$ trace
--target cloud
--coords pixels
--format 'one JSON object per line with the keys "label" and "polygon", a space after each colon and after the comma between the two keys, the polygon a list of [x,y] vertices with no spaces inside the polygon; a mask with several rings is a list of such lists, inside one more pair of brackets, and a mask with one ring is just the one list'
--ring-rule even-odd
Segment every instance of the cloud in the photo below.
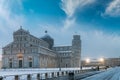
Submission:
{"label": "cloud", "polygon": [[120,16],[120,0],[113,0],[107,7],[105,11],[104,15],[108,15],[112,17],[116,17]]}
{"label": "cloud", "polygon": [[61,0],[62,4],[62,5],[61,9],[66,13],[68,17],[72,17],[76,11],[77,8],[79,7],[80,8],[84,6],[94,2],[96,0]]}
{"label": "cloud", "polygon": [[67,14],[68,17],[74,16],[73,15],[76,9],[79,5],[79,1],[81,0],[75,0],[77,1],[71,0],[61,0],[62,2],[62,8],[61,6],[62,10]]}
{"label": "cloud", "polygon": [[66,18],[63,22],[65,23],[63,24],[64,26],[62,29],[62,31],[65,31],[71,27],[74,26],[75,22],[75,18],[71,18],[70,20],[70,18]]}
{"label": "cloud", "polygon": [[93,31],[87,31],[89,32],[82,31],[80,32],[82,37],[81,36],[82,40],[82,57],[98,58],[102,56],[103,57],[117,57],[119,56],[120,48],[119,50],[120,44],[120,36],[116,34],[108,34],[101,31],[95,30]]}
{"label": "cloud", "polygon": [[64,25],[63,30],[65,30],[74,25],[75,23],[75,15],[74,15],[77,9],[77,8],[81,8],[85,6],[94,2],[96,0],[61,0],[61,9],[66,13],[67,17],[64,22]]}
{"label": "cloud", "polygon": [[21,1],[23,0],[10,0],[12,1],[6,0],[0,0],[0,24],[1,22],[0,27],[0,31],[4,32],[2,33],[9,32],[6,30],[13,29],[14,29],[19,26],[23,24],[25,19],[24,20],[24,15],[20,14],[18,14],[14,13],[12,9],[14,8],[14,10],[16,6],[16,10],[21,11],[22,7],[22,2]]}

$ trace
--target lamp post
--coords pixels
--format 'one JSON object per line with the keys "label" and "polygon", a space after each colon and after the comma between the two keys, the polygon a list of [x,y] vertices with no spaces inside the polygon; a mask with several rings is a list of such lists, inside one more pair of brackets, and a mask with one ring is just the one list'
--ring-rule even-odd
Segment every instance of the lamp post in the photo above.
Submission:
{"label": "lamp post", "polygon": [[98,66],[96,68],[99,72],[100,66],[103,66],[104,64],[104,58],[99,58],[98,61]]}
{"label": "lamp post", "polygon": [[87,66],[90,62],[90,59],[88,57],[85,61],[85,62]]}
{"label": "lamp post", "polygon": [[102,66],[104,63],[104,58],[100,58],[99,61]]}

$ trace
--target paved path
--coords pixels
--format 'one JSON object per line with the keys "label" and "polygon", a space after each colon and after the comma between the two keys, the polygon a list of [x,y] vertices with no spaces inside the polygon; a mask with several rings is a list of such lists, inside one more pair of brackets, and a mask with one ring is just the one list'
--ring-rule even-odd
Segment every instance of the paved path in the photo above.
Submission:
{"label": "paved path", "polygon": [[81,80],[120,80],[120,67],[115,67],[117,68],[113,68],[109,69],[106,71],[99,74],[94,75],[90,77],[83,79]]}

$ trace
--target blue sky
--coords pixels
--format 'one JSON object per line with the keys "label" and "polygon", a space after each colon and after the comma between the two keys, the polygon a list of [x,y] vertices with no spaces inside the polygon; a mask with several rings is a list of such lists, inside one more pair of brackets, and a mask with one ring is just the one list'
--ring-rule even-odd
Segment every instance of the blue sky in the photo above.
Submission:
{"label": "blue sky", "polygon": [[71,45],[72,40],[72,36],[75,34],[79,34],[81,35],[82,45],[82,57],[83,59],[87,58],[114,57],[120,57],[120,6],[120,0],[10,0],[12,1],[6,0],[0,0],[0,37],[1,35],[0,44],[0,53],[2,53],[2,47],[11,42],[12,42],[12,33],[20,28],[22,25],[24,29],[30,31],[30,33],[38,37],[42,37],[44,35],[44,31],[47,30],[49,35],[54,38],[55,42],[55,46],[60,45]]}

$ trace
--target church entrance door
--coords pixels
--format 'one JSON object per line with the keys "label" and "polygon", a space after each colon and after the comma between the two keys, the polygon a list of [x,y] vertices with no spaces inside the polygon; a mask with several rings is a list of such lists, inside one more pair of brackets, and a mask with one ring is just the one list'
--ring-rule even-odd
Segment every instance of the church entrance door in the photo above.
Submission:
{"label": "church entrance door", "polygon": [[29,62],[29,67],[32,67],[32,62]]}
{"label": "church entrance door", "polygon": [[19,68],[22,68],[22,60],[19,60]]}
{"label": "church entrance door", "polygon": [[10,68],[12,68],[12,62],[9,63]]}

